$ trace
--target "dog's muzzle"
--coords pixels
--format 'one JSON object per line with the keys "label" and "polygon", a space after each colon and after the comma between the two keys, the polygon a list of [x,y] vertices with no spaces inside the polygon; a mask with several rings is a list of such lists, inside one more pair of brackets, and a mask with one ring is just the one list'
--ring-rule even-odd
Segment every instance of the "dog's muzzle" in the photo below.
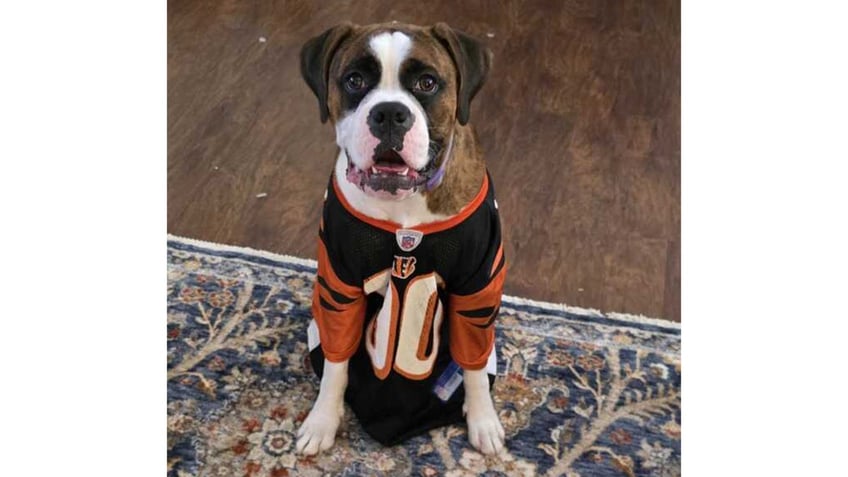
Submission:
{"label": "dog's muzzle", "polygon": [[431,141],[428,153],[429,160],[426,166],[419,170],[411,169],[393,149],[386,149],[375,155],[374,165],[368,170],[362,170],[355,166],[351,160],[349,152],[345,151],[348,161],[346,176],[349,182],[364,190],[367,187],[375,191],[384,191],[394,195],[400,190],[413,191],[428,191],[434,189],[442,182],[447,165],[451,157],[453,142],[453,134],[451,136],[441,162],[437,167],[436,160],[442,151],[441,144]]}

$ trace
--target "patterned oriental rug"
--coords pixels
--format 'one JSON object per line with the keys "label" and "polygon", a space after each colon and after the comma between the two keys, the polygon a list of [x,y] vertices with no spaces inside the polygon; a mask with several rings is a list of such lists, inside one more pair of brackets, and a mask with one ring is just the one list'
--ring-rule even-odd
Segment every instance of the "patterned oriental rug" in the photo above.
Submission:
{"label": "patterned oriental rug", "polygon": [[676,476],[680,474],[680,326],[675,323],[505,297],[497,324],[498,378],[494,388],[495,404],[507,434],[506,449],[497,457],[483,457],[468,445],[464,426],[445,427],[386,449],[365,434],[348,409],[333,450],[313,458],[301,458],[293,453],[296,431],[315,399],[319,383],[310,367],[306,345],[315,262],[253,250],[168,237],[167,377],[168,381],[167,438],[168,476],[285,476],[289,475],[412,476],[543,475],[577,477],[602,476]]}

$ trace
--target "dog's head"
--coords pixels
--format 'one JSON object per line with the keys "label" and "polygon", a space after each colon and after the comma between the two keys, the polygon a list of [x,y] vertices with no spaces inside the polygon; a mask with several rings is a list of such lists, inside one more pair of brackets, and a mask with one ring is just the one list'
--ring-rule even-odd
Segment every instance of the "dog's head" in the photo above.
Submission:
{"label": "dog's head", "polygon": [[440,22],[429,28],[394,23],[366,26],[341,24],[308,41],[301,50],[301,70],[303,77],[318,99],[321,121],[329,120],[335,125],[337,145],[345,151],[348,160],[347,179],[368,194],[383,198],[400,199],[422,189],[437,175],[451,142],[456,123],[464,125],[468,122],[471,101],[484,82],[491,63],[491,52],[478,41]]}

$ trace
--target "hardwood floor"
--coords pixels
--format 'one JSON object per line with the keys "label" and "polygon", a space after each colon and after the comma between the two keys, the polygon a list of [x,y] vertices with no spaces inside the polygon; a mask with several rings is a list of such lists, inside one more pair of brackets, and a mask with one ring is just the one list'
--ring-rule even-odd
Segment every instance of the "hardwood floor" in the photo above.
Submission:
{"label": "hardwood floor", "polygon": [[680,9],[679,0],[642,2],[612,0],[462,1],[401,2],[381,0],[327,2],[209,1],[168,1],[168,231],[178,235],[314,258],[321,199],[336,155],[332,127],[320,124],[316,101],[299,75],[298,51],[306,39],[345,19],[361,24],[391,20],[428,25],[441,20],[487,41],[496,60],[489,80],[473,104],[471,119],[481,140],[498,195],[510,264],[505,293],[578,306],[680,320]]}

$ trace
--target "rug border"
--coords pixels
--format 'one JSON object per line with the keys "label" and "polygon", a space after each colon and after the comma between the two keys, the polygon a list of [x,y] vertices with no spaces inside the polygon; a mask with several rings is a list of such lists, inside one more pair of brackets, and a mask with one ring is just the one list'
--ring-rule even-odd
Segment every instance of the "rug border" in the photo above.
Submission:
{"label": "rug border", "polygon": [[[677,330],[681,329],[680,323],[658,318],[649,317],[639,314],[635,314],[612,312],[605,313],[595,309],[577,307],[565,304],[540,301],[503,294],[503,300],[512,304],[537,307],[543,309],[558,311],[579,315],[588,315],[601,318],[607,318],[641,324],[645,324]],[[175,235],[168,232],[166,240],[182,243],[187,245],[210,249],[216,251],[241,253],[261,258],[313,268],[318,267],[315,260],[250,248],[250,247],[230,245]]]}

